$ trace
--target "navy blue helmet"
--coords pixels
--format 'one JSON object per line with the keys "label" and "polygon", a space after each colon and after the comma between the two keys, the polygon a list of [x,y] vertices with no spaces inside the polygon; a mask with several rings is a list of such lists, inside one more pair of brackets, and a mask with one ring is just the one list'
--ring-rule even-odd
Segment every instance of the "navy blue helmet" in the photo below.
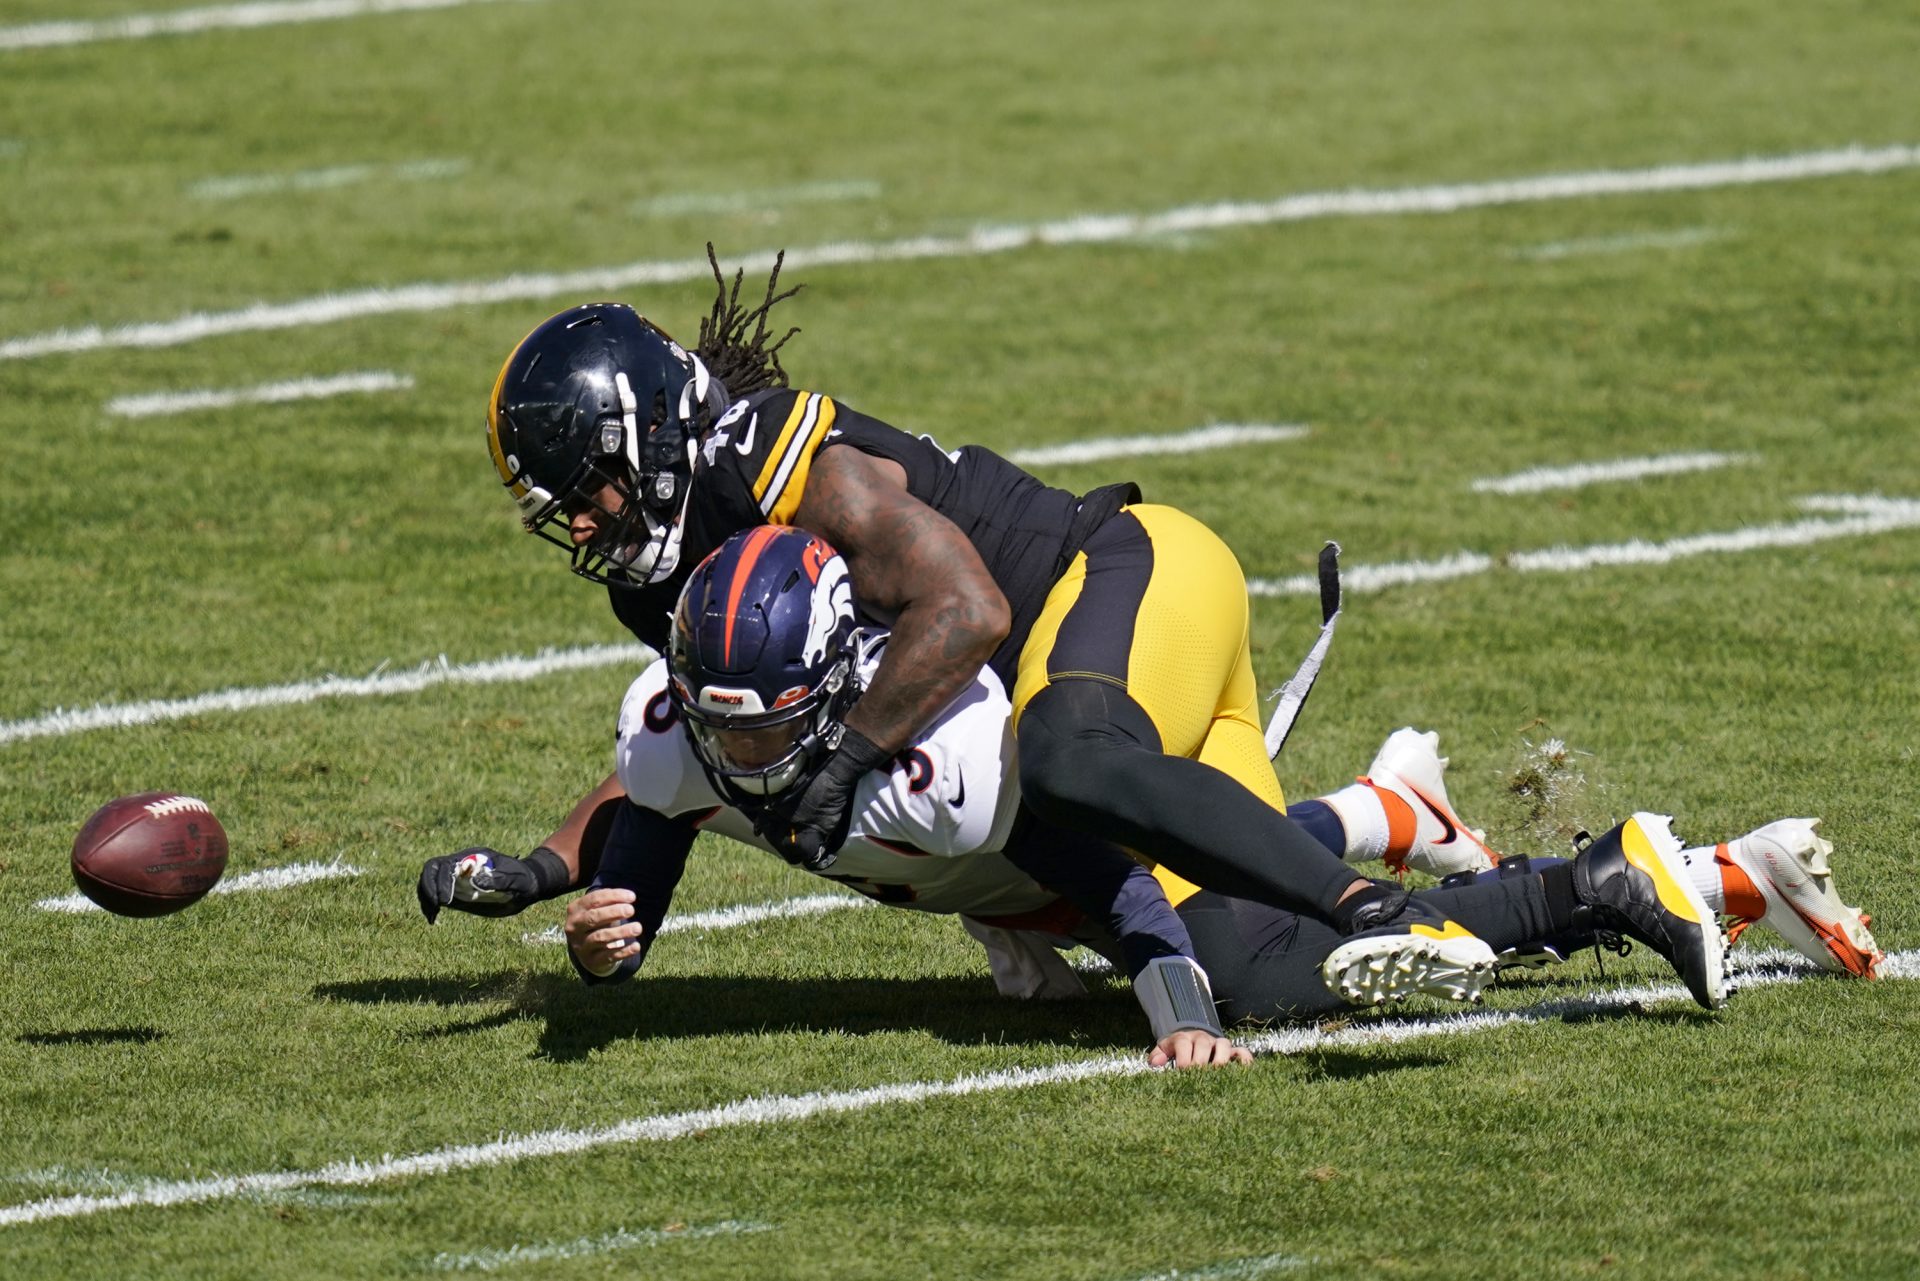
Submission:
{"label": "navy blue helmet", "polygon": [[697,567],[680,595],[668,647],[669,694],[684,719],[696,753],[722,796],[731,804],[751,807],[795,784],[840,743],[842,719],[858,693],[855,611],[846,563],[827,543],[797,528],[762,525],[732,536]]}

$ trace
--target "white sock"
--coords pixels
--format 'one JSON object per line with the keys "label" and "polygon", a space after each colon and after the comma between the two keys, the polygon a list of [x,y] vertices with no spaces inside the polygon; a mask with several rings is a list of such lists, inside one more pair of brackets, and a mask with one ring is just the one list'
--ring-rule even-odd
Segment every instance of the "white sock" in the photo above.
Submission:
{"label": "white sock", "polygon": [[1717,914],[1725,911],[1725,897],[1720,867],[1715,858],[1716,846],[1685,848],[1681,855],[1686,862],[1691,881],[1711,911]]}
{"label": "white sock", "polygon": [[1346,834],[1346,848],[1342,858],[1348,862],[1362,862],[1383,858],[1389,847],[1389,827],[1386,812],[1378,795],[1372,787],[1356,782],[1335,793],[1318,798],[1332,809],[1341,821]]}

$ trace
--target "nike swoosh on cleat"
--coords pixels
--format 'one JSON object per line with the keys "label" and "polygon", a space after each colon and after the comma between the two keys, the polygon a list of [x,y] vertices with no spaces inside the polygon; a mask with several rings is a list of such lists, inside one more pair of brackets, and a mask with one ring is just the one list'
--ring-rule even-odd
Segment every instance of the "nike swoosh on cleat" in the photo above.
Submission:
{"label": "nike swoosh on cleat", "polygon": [[1442,808],[1437,806],[1416,787],[1402,777],[1402,781],[1410,792],[1439,820],[1445,830],[1445,836],[1441,839],[1430,843],[1436,845],[1445,845],[1453,843],[1457,839],[1458,829]]}

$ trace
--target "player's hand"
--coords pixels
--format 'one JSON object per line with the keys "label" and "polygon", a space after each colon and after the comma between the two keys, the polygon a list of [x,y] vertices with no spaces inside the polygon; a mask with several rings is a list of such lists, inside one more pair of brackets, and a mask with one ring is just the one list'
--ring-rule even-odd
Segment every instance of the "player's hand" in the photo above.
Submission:
{"label": "player's hand", "polygon": [[1186,1029],[1173,1032],[1161,1040],[1149,1054],[1149,1065],[1156,1068],[1171,1066],[1177,1069],[1192,1067],[1224,1065],[1229,1063],[1252,1064],[1251,1051],[1233,1043],[1229,1038],[1200,1029]]}
{"label": "player's hand", "polygon": [[633,919],[634,892],[626,889],[604,888],[591,891],[574,900],[568,907],[564,928],[567,945],[582,968],[599,977],[609,977],[638,947],[644,926]]}
{"label": "player's hand", "polygon": [[532,898],[516,902],[517,889],[530,895],[535,887],[531,872],[522,862],[485,847],[473,847],[425,861],[416,889],[421,909],[428,923],[433,924],[444,907],[483,915],[502,916],[521,911]]}
{"label": "player's hand", "polygon": [[857,731],[847,727],[840,744],[819,768],[773,801],[755,817],[755,829],[789,862],[818,873],[833,865],[850,825],[852,806],[858,784],[867,773],[887,761],[890,756]]}
{"label": "player's hand", "polygon": [[498,917],[516,914],[536,902],[559,895],[568,887],[574,874],[564,860],[544,845],[524,859],[513,858],[486,847],[473,847],[425,861],[416,889],[421,909],[429,924],[433,924],[444,907],[481,915]]}

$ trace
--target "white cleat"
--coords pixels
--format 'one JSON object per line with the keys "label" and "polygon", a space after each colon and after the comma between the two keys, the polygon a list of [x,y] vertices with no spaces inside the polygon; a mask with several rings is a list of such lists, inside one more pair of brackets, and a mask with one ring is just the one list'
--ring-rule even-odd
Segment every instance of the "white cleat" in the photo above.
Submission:
{"label": "white cleat", "polygon": [[1420,994],[1458,1003],[1479,1002],[1482,988],[1495,976],[1495,956],[1484,942],[1452,923],[1444,933],[1420,925],[1409,933],[1360,935],[1349,939],[1333,951],[1322,964],[1322,979],[1330,991],[1353,1005],[1378,1006]]}
{"label": "white cleat", "polygon": [[1409,727],[1394,731],[1382,746],[1361,782],[1392,792],[1408,805],[1417,820],[1412,847],[1403,857],[1388,856],[1387,863],[1397,873],[1409,868],[1438,877],[1460,872],[1475,872],[1490,869],[1499,859],[1484,843],[1484,830],[1469,828],[1451,807],[1442,777],[1448,759],[1438,756],[1438,735],[1434,732],[1421,732]]}
{"label": "white cleat", "polygon": [[1688,858],[1710,854],[1717,862],[1735,867],[1748,878],[1764,899],[1765,912],[1759,918],[1729,909],[1736,921],[1730,932],[1734,939],[1757,919],[1778,933],[1798,951],[1828,971],[1874,979],[1884,956],[1868,929],[1871,917],[1843,903],[1834,889],[1828,860],[1833,846],[1816,832],[1821,820],[1814,818],[1789,818],[1775,821],[1711,850],[1687,850]]}

